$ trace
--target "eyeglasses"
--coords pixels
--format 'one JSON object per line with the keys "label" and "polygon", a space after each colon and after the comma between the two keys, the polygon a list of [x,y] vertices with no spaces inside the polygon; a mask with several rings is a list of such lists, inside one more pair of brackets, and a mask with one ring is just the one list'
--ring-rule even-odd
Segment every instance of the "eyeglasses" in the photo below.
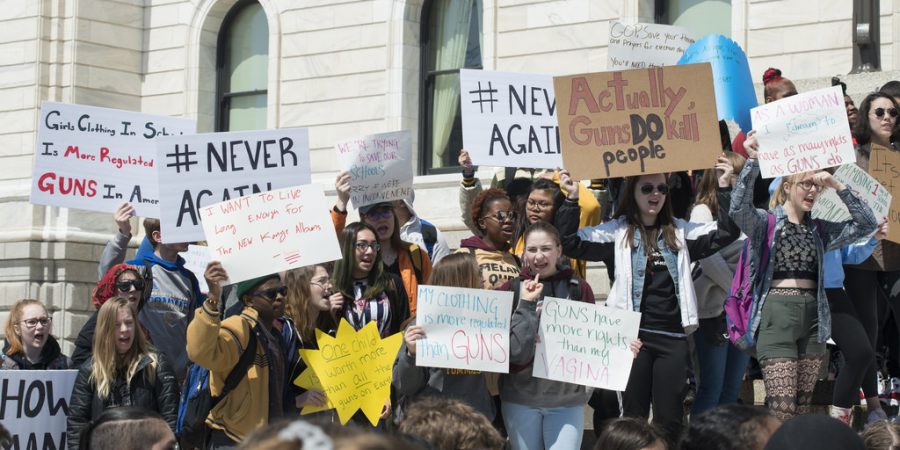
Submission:
{"label": "eyeglasses", "polygon": [[49,317],[45,317],[43,318],[35,318],[23,320],[20,322],[25,324],[27,328],[31,329],[35,328],[39,324],[44,327],[46,327],[50,325],[53,319]]}
{"label": "eyeglasses", "polygon": [[649,195],[653,193],[654,189],[662,195],[667,195],[669,190],[668,186],[665,184],[661,184],[654,186],[649,184],[645,184],[640,187],[640,192],[645,195]]}
{"label": "eyeglasses", "polygon": [[817,191],[821,191],[823,188],[823,186],[819,184],[813,183],[815,182],[808,180],[804,180],[806,181],[797,182],[793,183],[805,191],[809,191],[810,190],[814,187],[816,187]]}
{"label": "eyeglasses", "polygon": [[485,216],[482,218],[494,218],[499,222],[503,222],[508,220],[512,221],[516,220],[517,216],[516,211],[498,211],[493,215]]}
{"label": "eyeglasses", "polygon": [[259,296],[267,298],[270,302],[275,301],[278,295],[286,296],[287,290],[287,286],[279,286],[281,287],[272,288],[253,292],[253,296]]}
{"label": "eyeglasses", "polygon": [[896,118],[900,112],[897,108],[890,108],[886,109],[881,107],[874,109],[874,113],[876,117],[881,118],[885,115],[886,111],[891,117]]}
{"label": "eyeglasses", "polygon": [[310,284],[316,285],[323,289],[324,289],[326,285],[331,285],[333,284],[330,278],[326,277],[323,277],[318,279],[310,280]]}
{"label": "eyeglasses", "polygon": [[384,207],[380,208],[376,208],[364,214],[365,217],[372,220],[378,220],[388,218],[392,215],[393,209],[389,207]]}
{"label": "eyeglasses", "polygon": [[536,209],[540,211],[548,209],[554,205],[552,203],[543,201],[536,201],[528,199],[526,203],[527,207],[530,208]]}
{"label": "eyeglasses", "polygon": [[144,289],[145,285],[144,280],[140,279],[136,279],[132,280],[116,281],[116,287],[119,291],[124,292],[131,292],[132,287],[136,290],[140,291]]}
{"label": "eyeglasses", "polygon": [[364,252],[370,248],[376,252],[380,251],[380,243],[373,241],[374,242],[360,241],[355,242],[355,249],[360,252]]}

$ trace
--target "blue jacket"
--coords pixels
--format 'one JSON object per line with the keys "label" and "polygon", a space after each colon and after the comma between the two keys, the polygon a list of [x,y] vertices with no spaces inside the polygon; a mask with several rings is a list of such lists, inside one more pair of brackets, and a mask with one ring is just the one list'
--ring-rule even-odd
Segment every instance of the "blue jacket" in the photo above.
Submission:
{"label": "blue jacket", "polygon": [[[826,342],[830,336],[831,326],[831,318],[829,306],[824,291],[825,287],[824,274],[824,256],[827,251],[844,247],[864,237],[876,229],[877,223],[871,209],[854,196],[848,188],[838,192],[839,197],[846,205],[853,219],[849,221],[841,222],[819,221],[819,226],[815,227],[808,213],[803,219],[807,226],[819,230],[814,235],[819,264],[817,288],[818,310],[818,342]],[[768,220],[766,211],[755,208],[752,203],[753,185],[759,172],[758,160],[749,159],[739,175],[736,186],[733,191],[729,214],[750,240],[751,261],[759,261],[762,250],[761,246],[766,240],[765,236]],[[757,276],[754,265],[750,265],[754,283],[754,303],[750,318],[750,335],[755,337],[760,325],[760,314],[770,287],[774,270],[774,248],[787,217],[783,208],[779,205],[772,212],[775,217],[775,226],[774,235],[769,252],[769,259],[764,276]]]}

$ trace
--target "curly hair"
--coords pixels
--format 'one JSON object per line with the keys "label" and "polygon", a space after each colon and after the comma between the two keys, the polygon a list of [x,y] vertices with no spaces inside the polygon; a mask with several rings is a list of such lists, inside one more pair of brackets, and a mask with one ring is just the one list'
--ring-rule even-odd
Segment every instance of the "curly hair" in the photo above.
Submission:
{"label": "curly hair", "polygon": [[681,450],[752,450],[763,446],[768,435],[765,431],[770,420],[777,420],[772,412],[767,408],[757,406],[736,404],[719,405],[693,418],[690,425],[684,434],[681,443]]}
{"label": "curly hair", "polygon": [[473,224],[481,230],[483,230],[479,223],[485,211],[493,202],[504,199],[509,200],[509,198],[504,190],[496,188],[491,188],[481,192],[477,195],[472,203],[470,213],[470,217]]}
{"label": "curly hair", "polygon": [[435,450],[501,450],[506,443],[487,418],[470,406],[458,400],[427,397],[410,405],[406,413],[406,418],[400,423],[398,431],[419,437],[430,443]]}

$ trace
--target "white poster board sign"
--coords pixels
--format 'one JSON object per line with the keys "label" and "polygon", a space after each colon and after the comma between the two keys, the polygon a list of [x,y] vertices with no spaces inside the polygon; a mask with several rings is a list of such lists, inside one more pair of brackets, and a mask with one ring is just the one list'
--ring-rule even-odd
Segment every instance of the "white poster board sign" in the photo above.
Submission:
{"label": "white poster board sign", "polygon": [[11,432],[12,440],[12,449],[40,449],[51,448],[62,449],[66,448],[66,430],[69,401],[78,372],[74,370],[4,370],[0,382],[0,423]]}
{"label": "white poster board sign", "polygon": [[843,93],[839,85],[827,88],[800,94],[756,107],[751,110],[751,117],[759,145],[758,156],[762,177],[770,178],[832,167],[855,162],[855,155],[843,98]]}
{"label": "white poster board sign", "polygon": [[628,24],[617,21],[611,21],[609,28],[609,37],[607,71],[676,65],[686,49],[696,41],[690,30],[677,26],[645,23]]}
{"label": "white poster board sign", "polygon": [[206,206],[251,194],[311,183],[308,137],[308,130],[304,128],[286,128],[276,130],[211,133],[160,139],[158,149],[162,241],[168,243],[203,241],[203,232],[198,211]]}
{"label": "white poster board sign", "polygon": [[204,275],[206,268],[211,259],[211,255],[208,246],[196,245],[192,244],[188,246],[188,251],[180,253],[179,254],[185,261],[184,267],[194,273],[199,283],[199,288],[201,293],[208,293],[208,287]]}
{"label": "white poster board sign", "polygon": [[593,304],[549,297],[543,299],[539,330],[540,341],[536,347],[532,376],[611,390],[623,391],[627,385],[633,360],[633,354],[629,347],[630,342],[637,338],[640,321],[640,313]]}
{"label": "white poster board sign", "polygon": [[562,166],[553,79],[551,75],[460,69],[461,112],[463,129],[463,144],[475,165],[554,169]]}
{"label": "white poster board sign", "polygon": [[249,195],[201,208],[202,225],[212,258],[221,262],[228,274],[230,284],[277,272],[283,271],[342,258],[323,189],[320,185],[310,184]]}
{"label": "white poster board sign", "polygon": [[502,373],[509,373],[510,318],[512,313],[513,292],[420,285],[418,289],[417,324],[423,327],[426,337],[416,342],[416,365],[422,367],[433,367],[477,370]]}
{"label": "white poster board sign", "polygon": [[377,203],[407,198],[412,189],[413,175],[411,141],[411,136],[408,130],[369,135],[336,143],[335,148],[341,168],[351,174],[351,202],[355,208]]}
{"label": "white poster board sign", "polygon": [[156,171],[160,164],[156,151],[156,141],[165,136],[193,134],[196,128],[196,121],[189,119],[145,114],[121,110],[44,101],[41,108],[35,145],[35,161],[30,199],[30,203],[113,213],[123,202],[130,202],[134,207],[136,216],[158,218],[160,214],[158,181]]}
{"label": "white poster board sign", "polygon": [[[837,169],[833,176],[847,186],[854,194],[858,198],[872,209],[878,223],[882,223],[888,220],[888,216],[892,201],[892,194],[874,178],[855,164],[846,164]],[[827,189],[817,198],[812,211],[813,218],[836,222],[851,220],[849,211],[834,189]]]}

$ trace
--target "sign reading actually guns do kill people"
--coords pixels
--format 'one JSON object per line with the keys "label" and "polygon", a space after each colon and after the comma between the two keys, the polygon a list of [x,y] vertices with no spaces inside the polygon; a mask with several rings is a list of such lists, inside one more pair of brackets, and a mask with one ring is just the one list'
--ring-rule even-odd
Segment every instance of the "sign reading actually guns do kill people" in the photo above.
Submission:
{"label": "sign reading actually guns do kill people", "polygon": [[607,178],[706,168],[712,167],[721,151],[721,146],[710,64],[700,64],[574,75],[553,78],[558,102],[558,116],[564,165],[575,179]]}
{"label": "sign reading actually guns do kill people", "polygon": [[533,368],[533,376],[553,380],[618,391],[625,391],[634,357],[628,345],[637,338],[641,314],[636,312],[587,303],[549,297],[545,297],[543,301],[539,329],[540,342],[536,346]]}
{"label": "sign reading actually guns do kill people", "polygon": [[800,94],[756,107],[751,110],[751,118],[759,145],[758,156],[761,174],[765,179],[833,167],[856,162],[856,158],[846,114],[842,90],[839,85]]}
{"label": "sign reading actually guns do kill people", "polygon": [[247,195],[205,207],[200,211],[203,228],[212,259],[220,261],[228,273],[231,284],[268,274],[339,259],[341,255],[333,224],[330,218],[323,188],[319,185],[312,184]]}
{"label": "sign reading actually guns do kill people", "polygon": [[687,28],[668,25],[643,23],[627,24],[616,21],[611,21],[609,27],[609,37],[607,70],[620,70],[675,65],[679,60],[686,49],[696,41]]}
{"label": "sign reading actually guns do kill people", "polygon": [[66,431],[69,402],[78,372],[74,370],[4,370],[0,382],[0,423],[11,432],[11,445],[6,449],[66,449]]}
{"label": "sign reading actually guns do kill people", "polygon": [[351,177],[351,201],[355,209],[371,204],[407,198],[412,189],[413,175],[411,152],[411,136],[408,130],[371,135],[336,143],[335,148],[342,169],[348,171]]}
{"label": "sign reading actually guns do kill people", "polygon": [[[888,219],[892,201],[892,194],[874,178],[868,174],[856,164],[846,164],[839,167],[833,175],[835,179],[843,183],[852,191],[854,195],[871,208],[878,223],[882,223]],[[825,190],[818,196],[811,212],[813,217],[822,220],[836,222],[846,221],[852,219],[849,211],[834,189]]]}
{"label": "sign reading actually guns do kill people", "polygon": [[416,365],[422,367],[436,367],[454,369],[465,369],[504,373],[509,373],[509,333],[513,299],[513,292],[422,285],[418,287],[418,306],[416,324],[423,327],[426,336],[416,342]]}
{"label": "sign reading actually guns do kill people", "polygon": [[460,87],[463,134],[463,145],[476,165],[535,168],[552,168],[562,167],[559,139],[559,129],[556,116],[556,99],[554,93],[552,75],[516,73],[460,69]]}
{"label": "sign reading actually guns do kill people", "polygon": [[872,143],[869,164],[869,173],[874,178],[886,189],[891,192],[892,197],[888,214],[889,228],[887,240],[898,243],[900,243],[900,194],[900,159],[900,153]]}
{"label": "sign reading actually guns do kill people", "polygon": [[31,203],[102,212],[114,212],[123,202],[131,202],[137,216],[158,218],[160,213],[157,169],[160,163],[156,153],[156,142],[160,137],[195,133],[196,122],[191,119],[152,115],[128,111],[80,105],[49,102],[41,102],[37,137],[35,141],[35,161],[30,198]]}
{"label": "sign reading actually guns do kill people", "polygon": [[158,171],[161,201],[161,229],[163,243],[189,242],[203,240],[203,230],[200,223],[199,210],[207,206],[250,194],[311,183],[307,128],[286,128],[275,130],[201,134],[160,139],[158,149],[159,166]]}

